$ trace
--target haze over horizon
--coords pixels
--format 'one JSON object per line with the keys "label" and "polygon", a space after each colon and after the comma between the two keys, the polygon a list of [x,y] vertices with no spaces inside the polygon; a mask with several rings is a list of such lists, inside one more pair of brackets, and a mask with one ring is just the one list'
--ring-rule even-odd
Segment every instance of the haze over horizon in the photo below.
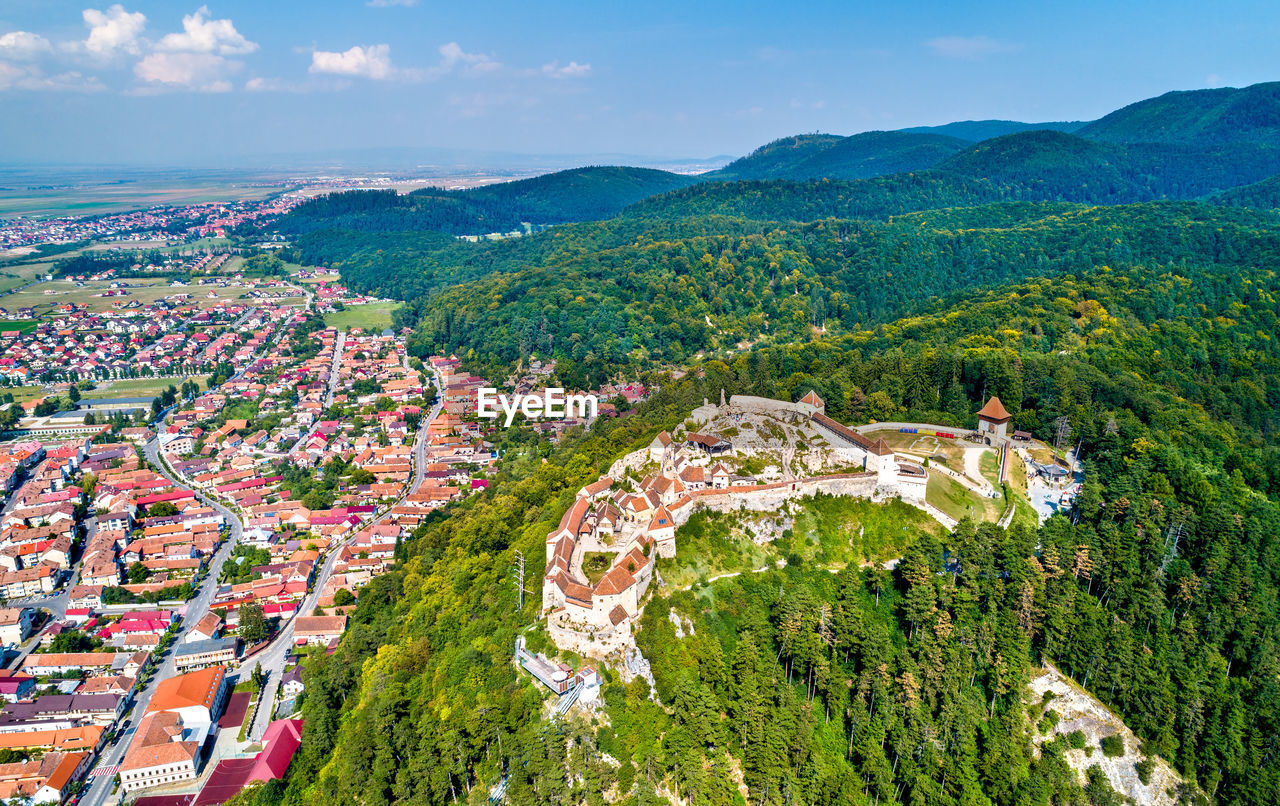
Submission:
{"label": "haze over horizon", "polygon": [[180,3],[5,0],[0,5],[0,128],[6,162],[221,166],[253,158],[389,149],[436,149],[554,155],[630,154],[653,159],[693,159],[742,154],[778,137],[812,130],[845,134],[974,119],[1089,120],[1132,102],[1173,90],[1245,85],[1280,78],[1280,53],[1270,46],[1280,32],[1280,7],[1254,2],[1219,7],[1145,2],[1120,9],[1098,1],[1045,10],[1007,3],[851,10],[841,3],[814,3],[805,14],[780,15],[739,3],[652,10],[598,8],[581,3],[509,4],[481,11],[412,0],[270,5],[230,0]]}

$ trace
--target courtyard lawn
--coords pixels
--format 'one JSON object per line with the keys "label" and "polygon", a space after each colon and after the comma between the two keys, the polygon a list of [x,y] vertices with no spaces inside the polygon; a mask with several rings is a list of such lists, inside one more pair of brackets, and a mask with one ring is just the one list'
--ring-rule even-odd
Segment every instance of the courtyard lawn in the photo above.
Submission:
{"label": "courtyard lawn", "polygon": [[940,473],[930,472],[926,492],[926,501],[946,514],[958,520],[968,517],[979,520],[997,521],[1002,513],[1005,502],[1001,499],[991,499],[978,495],[951,478]]}
{"label": "courtyard lawn", "polygon": [[979,466],[981,475],[995,488],[999,489],[1001,485],[999,478],[999,455],[997,451],[988,450],[983,452],[980,458]]}
{"label": "courtyard lawn", "polygon": [[392,326],[392,312],[398,307],[398,303],[390,302],[380,302],[361,305],[348,305],[344,311],[325,314],[324,318],[326,326],[349,330],[356,327],[366,331],[379,331]]}
{"label": "courtyard lawn", "polygon": [[616,555],[610,552],[586,552],[583,557],[582,564],[582,569],[590,585],[595,586],[608,571]]}
{"label": "courtyard lawn", "polygon": [[892,449],[923,458],[928,458],[932,461],[941,461],[949,467],[962,472],[964,450],[955,439],[940,438],[925,432],[913,434],[887,429],[872,432],[865,435],[872,440],[882,438]]}

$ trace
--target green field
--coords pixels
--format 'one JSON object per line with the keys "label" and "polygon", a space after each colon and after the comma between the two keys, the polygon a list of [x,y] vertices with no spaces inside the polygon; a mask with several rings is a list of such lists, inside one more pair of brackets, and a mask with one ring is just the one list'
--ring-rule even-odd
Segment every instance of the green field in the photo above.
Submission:
{"label": "green field", "polygon": [[139,378],[100,382],[96,388],[83,392],[82,397],[86,399],[106,399],[151,396],[156,396],[170,386],[179,387],[186,381],[193,380],[199,384],[202,390],[206,388],[208,376],[203,375],[169,378]]}
{"label": "green field", "polygon": [[324,318],[327,326],[343,329],[360,328],[366,330],[381,330],[392,326],[392,313],[399,303],[387,302],[380,302],[363,305],[348,305],[345,311],[326,314]]}
{"label": "green field", "polygon": [[15,402],[19,403],[44,397],[46,393],[41,385],[33,385],[32,386],[10,387],[0,387],[0,393],[12,394]]}
{"label": "green field", "polygon": [[[49,274],[56,259],[51,259],[33,261],[29,263],[21,263],[0,265],[0,294],[7,292],[36,280],[37,276]],[[0,297],[0,307],[7,307],[7,301],[4,297]]]}
{"label": "green field", "polygon": [[968,517],[978,520],[997,521],[1003,511],[1004,501],[986,498],[971,491],[953,479],[938,472],[930,472],[926,492],[926,501],[946,514],[958,520]]}
{"label": "green field", "polygon": [[108,214],[139,210],[158,205],[174,205],[210,202],[263,199],[280,191],[278,187],[248,187],[232,182],[194,182],[176,179],[141,185],[137,183],[104,184],[57,188],[50,190],[0,190],[0,215],[21,215],[41,218]]}
{"label": "green field", "polygon": [[[304,285],[319,284],[325,282],[336,282],[340,281],[340,273],[331,273],[321,274],[309,279],[301,280],[294,279],[296,283]],[[285,264],[292,267],[296,264]],[[292,270],[296,271],[296,267]]]}
{"label": "green field", "polygon": [[34,331],[38,324],[37,320],[0,320],[0,332],[11,331],[18,331],[24,333],[28,333]]}

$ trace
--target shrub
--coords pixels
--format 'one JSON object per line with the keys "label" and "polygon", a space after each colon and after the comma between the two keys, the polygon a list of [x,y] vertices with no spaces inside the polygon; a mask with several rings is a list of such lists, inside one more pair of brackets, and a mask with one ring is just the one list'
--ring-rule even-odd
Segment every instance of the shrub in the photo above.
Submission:
{"label": "shrub", "polygon": [[1103,754],[1109,757],[1115,757],[1124,755],[1124,743],[1122,738],[1117,733],[1102,739],[1101,744]]}
{"label": "shrub", "polygon": [[1041,734],[1050,733],[1056,725],[1059,719],[1058,714],[1051,709],[1046,711],[1040,720],[1038,727]]}
{"label": "shrub", "polygon": [[1070,748],[1075,749],[1084,749],[1087,743],[1086,736],[1082,730],[1077,729],[1068,734],[1067,741]]}
{"label": "shrub", "polygon": [[1147,757],[1136,763],[1135,766],[1139,779],[1144,786],[1150,784],[1151,774],[1154,767],[1154,763],[1151,758]]}

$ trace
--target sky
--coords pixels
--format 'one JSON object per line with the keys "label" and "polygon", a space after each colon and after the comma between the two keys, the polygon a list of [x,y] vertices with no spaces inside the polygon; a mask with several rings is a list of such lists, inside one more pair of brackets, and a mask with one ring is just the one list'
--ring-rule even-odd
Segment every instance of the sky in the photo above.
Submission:
{"label": "sky", "polygon": [[661,159],[741,155],[779,136],[818,131],[843,134],[988,117],[1033,121],[1093,119],[1126,104],[1171,90],[1246,85],[1280,78],[1280,3],[1268,2],[934,2],[628,2],[365,0],[126,0],[118,4],[88,0],[0,0],[0,163],[132,164],[234,167],[253,158],[382,149],[442,148],[529,154],[629,154]]}

